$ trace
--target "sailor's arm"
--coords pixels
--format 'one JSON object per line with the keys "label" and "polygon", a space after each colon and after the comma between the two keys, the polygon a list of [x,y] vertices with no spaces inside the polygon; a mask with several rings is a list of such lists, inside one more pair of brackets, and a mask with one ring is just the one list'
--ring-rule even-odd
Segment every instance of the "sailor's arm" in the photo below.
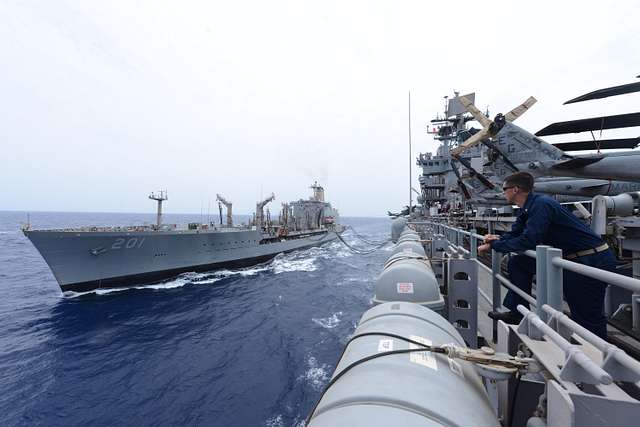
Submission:
{"label": "sailor's arm", "polygon": [[516,252],[522,252],[530,249],[534,249],[537,245],[541,244],[550,226],[553,215],[553,210],[552,206],[546,203],[538,203],[531,207],[525,224],[523,220],[523,230],[519,235],[514,237],[510,234],[508,236],[504,236],[499,240],[493,241],[489,243],[491,249],[501,253]]}

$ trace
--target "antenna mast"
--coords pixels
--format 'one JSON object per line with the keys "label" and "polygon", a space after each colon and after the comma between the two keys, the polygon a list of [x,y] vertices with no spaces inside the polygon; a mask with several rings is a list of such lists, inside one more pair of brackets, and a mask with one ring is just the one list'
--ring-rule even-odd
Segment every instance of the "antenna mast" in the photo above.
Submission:
{"label": "antenna mast", "polygon": [[408,96],[408,131],[409,153],[409,216],[412,212],[412,151],[411,128],[411,101],[410,90]]}
{"label": "antenna mast", "polygon": [[169,199],[166,190],[162,191],[162,190],[157,193],[152,192],[149,196],[149,199],[157,201],[157,221],[156,226],[159,231],[162,224],[162,202]]}

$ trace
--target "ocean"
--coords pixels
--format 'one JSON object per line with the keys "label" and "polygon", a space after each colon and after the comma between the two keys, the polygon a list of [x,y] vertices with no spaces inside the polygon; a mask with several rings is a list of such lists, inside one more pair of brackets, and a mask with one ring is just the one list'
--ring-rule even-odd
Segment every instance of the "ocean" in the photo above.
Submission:
{"label": "ocean", "polygon": [[[391,248],[387,247],[368,255],[356,255],[338,241],[320,247],[279,255],[271,262],[243,269],[184,274],[163,283],[122,290],[63,295],[45,262],[19,229],[27,217],[24,212],[0,212],[0,425],[110,425],[301,426],[333,372],[342,351],[363,312],[372,306],[373,285]],[[92,225],[122,225],[154,223],[154,215],[140,214],[33,212],[29,218],[34,228]],[[341,222],[354,228],[362,237],[375,242],[389,237],[390,220],[383,218],[342,218]],[[202,216],[166,214],[166,223],[200,222]],[[350,230],[344,234],[345,241],[361,249],[371,248]]]}

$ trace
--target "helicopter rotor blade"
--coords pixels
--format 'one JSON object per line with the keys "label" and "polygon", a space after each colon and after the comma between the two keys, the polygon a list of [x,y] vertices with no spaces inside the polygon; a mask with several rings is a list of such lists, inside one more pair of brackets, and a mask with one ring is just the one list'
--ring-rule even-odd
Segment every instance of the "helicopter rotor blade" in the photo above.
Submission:
{"label": "helicopter rotor blade", "polygon": [[463,96],[462,95],[459,99],[460,102],[465,108],[469,113],[471,113],[475,120],[479,122],[484,128],[488,128],[492,123],[491,119],[490,119],[483,114],[470,100]]}
{"label": "helicopter rotor blade", "polygon": [[531,95],[527,100],[518,106],[513,109],[505,115],[506,122],[512,122],[523,114],[533,105],[538,101]]}
{"label": "helicopter rotor blade", "polygon": [[458,155],[465,151],[469,148],[477,144],[483,140],[488,138],[491,136],[488,128],[485,128],[473,135],[461,144],[452,150],[451,153],[453,155]]}

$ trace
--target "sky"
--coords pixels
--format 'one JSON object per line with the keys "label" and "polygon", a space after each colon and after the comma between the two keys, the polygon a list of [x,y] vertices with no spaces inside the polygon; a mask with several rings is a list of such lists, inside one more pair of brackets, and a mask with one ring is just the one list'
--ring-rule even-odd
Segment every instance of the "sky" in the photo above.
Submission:
{"label": "sky", "polygon": [[[200,213],[220,193],[234,203],[234,213],[252,213],[259,198],[276,193],[275,212],[283,202],[310,196],[309,186],[316,180],[325,187],[326,195],[343,216],[381,216],[408,203],[409,157],[408,95],[411,91],[411,159],[438,146],[425,131],[428,121],[443,110],[443,96],[476,91],[476,105],[493,113],[507,112],[533,94],[539,102],[516,123],[533,132],[556,121],[638,111],[639,93],[564,106],[563,101],[596,89],[635,81],[640,72],[640,3],[631,1],[441,2],[413,1],[188,1],[0,0],[0,210],[134,212],[154,212],[156,204],[146,198],[151,191],[168,190],[167,213]],[[581,134],[565,136],[564,141],[587,139]],[[414,187],[419,173],[413,165]],[[625,136],[639,136],[634,128]]]}

